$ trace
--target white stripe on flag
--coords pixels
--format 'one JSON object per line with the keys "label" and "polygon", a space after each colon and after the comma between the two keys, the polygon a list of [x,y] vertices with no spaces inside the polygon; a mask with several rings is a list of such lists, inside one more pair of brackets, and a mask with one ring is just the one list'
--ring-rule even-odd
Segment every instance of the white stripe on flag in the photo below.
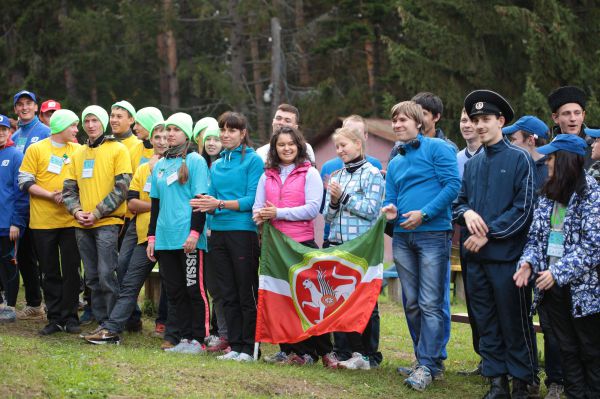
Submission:
{"label": "white stripe on flag", "polygon": [[286,296],[291,297],[291,291],[289,283],[285,280],[279,279],[264,275],[259,275],[259,288],[265,290],[278,294]]}
{"label": "white stripe on flag", "polygon": [[383,265],[381,262],[379,265],[373,266],[369,266],[365,275],[361,282],[362,283],[368,283],[376,279],[382,279],[383,277]]}

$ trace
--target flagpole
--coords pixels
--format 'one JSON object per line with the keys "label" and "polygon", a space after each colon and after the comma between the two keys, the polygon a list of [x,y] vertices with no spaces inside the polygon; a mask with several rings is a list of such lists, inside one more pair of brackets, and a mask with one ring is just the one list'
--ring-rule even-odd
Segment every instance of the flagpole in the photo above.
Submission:
{"label": "flagpole", "polygon": [[254,347],[254,352],[253,356],[255,361],[259,360],[258,359],[259,346],[259,342],[255,342]]}

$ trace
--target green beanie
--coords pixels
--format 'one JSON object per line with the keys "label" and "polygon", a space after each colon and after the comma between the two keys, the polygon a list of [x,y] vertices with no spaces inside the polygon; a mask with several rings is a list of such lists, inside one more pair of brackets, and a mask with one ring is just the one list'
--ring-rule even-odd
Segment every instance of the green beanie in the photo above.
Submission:
{"label": "green beanie", "polygon": [[216,126],[218,129],[218,121],[215,119],[211,117],[204,117],[198,121],[194,127],[193,132],[193,137],[194,141],[195,141],[200,133],[205,129],[210,126]]}
{"label": "green beanie", "polygon": [[165,125],[165,121],[161,119],[161,120],[158,121],[154,123],[149,131],[149,138],[152,138],[152,135],[156,127],[161,126],[162,126],[164,130]]}
{"label": "green beanie", "polygon": [[217,125],[216,127],[212,126],[210,126],[204,130],[204,132],[202,138],[202,146],[203,148],[208,137],[212,137],[211,136],[220,138],[220,133],[221,129]]}
{"label": "green beanie", "polygon": [[172,115],[165,121],[165,126],[172,125],[176,126],[184,132],[188,139],[192,139],[193,129],[193,120],[189,114],[180,112]]}
{"label": "green beanie", "polygon": [[163,116],[160,110],[154,107],[146,107],[141,109],[136,113],[135,120],[138,123],[145,129],[149,132],[151,132],[153,126],[156,122],[163,121]]}
{"label": "green beanie", "polygon": [[107,112],[101,107],[97,105],[90,105],[83,110],[82,115],[82,121],[85,121],[85,117],[89,114],[91,114],[95,116],[99,119],[103,126],[103,131],[105,132],[108,126],[109,116]]}
{"label": "green beanie", "polygon": [[62,109],[55,111],[50,120],[51,135],[57,134],[62,132],[74,123],[79,123],[79,118],[73,111],[66,109]]}
{"label": "green beanie", "polygon": [[117,107],[122,108],[128,111],[130,115],[134,118],[136,117],[136,111],[132,104],[125,100],[122,100],[115,103],[111,106],[111,109]]}

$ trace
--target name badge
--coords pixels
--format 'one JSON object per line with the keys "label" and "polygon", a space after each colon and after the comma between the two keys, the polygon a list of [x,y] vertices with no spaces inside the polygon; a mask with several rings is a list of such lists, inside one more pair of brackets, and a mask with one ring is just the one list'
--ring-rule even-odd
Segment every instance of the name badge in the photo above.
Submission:
{"label": "name badge", "polygon": [[82,178],[90,178],[93,176],[93,172],[94,164],[95,160],[91,159],[92,160],[84,160],[83,168],[82,173]]}
{"label": "name badge", "polygon": [[19,137],[16,142],[15,148],[21,152],[24,152],[24,148],[27,140],[25,137]]}
{"label": "name badge", "polygon": [[564,255],[564,233],[561,231],[551,231],[548,240],[547,255],[560,258]]}
{"label": "name badge", "polygon": [[143,191],[149,193],[151,190],[151,176],[149,176],[145,183],[144,188],[143,186]]}
{"label": "name badge", "polygon": [[166,183],[167,181],[167,185],[171,185],[173,182],[177,181],[178,177],[177,172],[178,171],[174,172],[168,176],[167,175]]}
{"label": "name badge", "polygon": [[51,156],[47,171],[51,173],[58,174],[60,174],[62,170],[63,164],[63,158],[53,155],[51,155]]}

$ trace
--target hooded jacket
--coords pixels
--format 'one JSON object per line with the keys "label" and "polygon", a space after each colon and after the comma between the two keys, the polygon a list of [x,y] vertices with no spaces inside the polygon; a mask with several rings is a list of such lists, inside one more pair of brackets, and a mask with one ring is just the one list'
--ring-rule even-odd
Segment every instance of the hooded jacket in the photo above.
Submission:
{"label": "hooded jacket", "polygon": [[29,215],[29,197],[27,193],[20,190],[18,184],[18,179],[19,169],[24,155],[11,143],[7,142],[6,146],[0,150],[0,204],[2,204],[2,210],[0,213],[0,236],[9,236],[10,226],[17,226],[23,232],[28,223]]}
{"label": "hooded jacket", "polygon": [[240,210],[216,209],[210,220],[210,229],[216,231],[234,231],[238,230],[251,231],[256,231],[256,226],[252,218],[252,211],[258,182],[264,170],[264,166],[262,160],[251,147],[245,146],[245,152],[242,157],[242,145],[232,150],[225,149],[220,153],[220,158],[211,165],[209,195],[219,200],[238,200]]}

